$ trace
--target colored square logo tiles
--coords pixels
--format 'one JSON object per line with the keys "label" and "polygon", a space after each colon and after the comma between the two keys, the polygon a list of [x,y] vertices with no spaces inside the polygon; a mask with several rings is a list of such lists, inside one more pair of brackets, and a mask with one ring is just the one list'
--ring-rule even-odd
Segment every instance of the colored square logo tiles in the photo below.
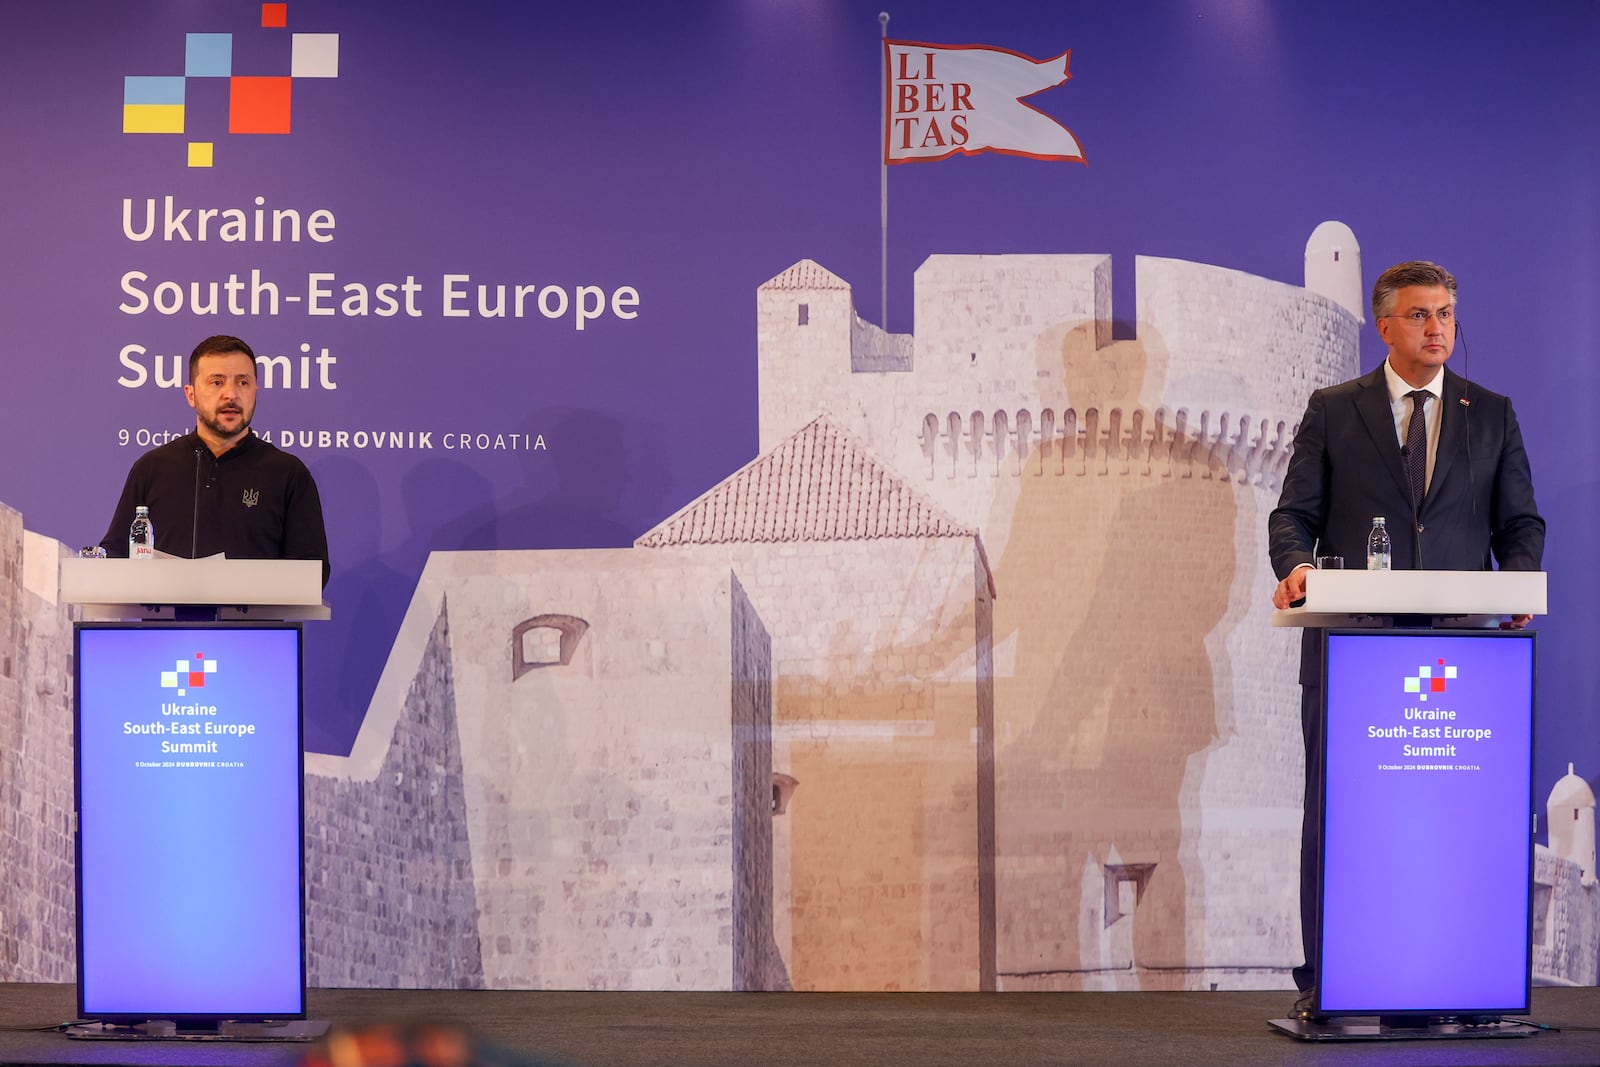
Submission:
{"label": "colored square logo tiles", "polygon": [[[183,75],[124,77],[123,133],[187,134],[188,78],[225,79],[228,93],[229,134],[290,134],[292,125],[292,78],[337,79],[338,75],[339,34],[333,33],[304,33],[290,35],[289,73],[255,75],[235,74],[233,64],[233,33],[186,33]],[[187,142],[186,147],[187,165],[192,168],[211,168],[216,163],[215,140]],[[260,3],[261,26],[274,29],[287,27],[287,3]]]}
{"label": "colored square logo tiles", "polygon": [[229,117],[229,132],[235,134],[288,134],[290,130],[292,80],[288,77],[234,77],[230,84]]}
{"label": "colored square logo tiles", "polygon": [[185,110],[183,105],[128,104],[123,107],[123,133],[185,133]]}
{"label": "colored square logo tiles", "polygon": [[338,74],[338,35],[321,33],[297,33],[292,35],[291,58],[291,76],[298,78],[336,78]]}
{"label": "colored square logo tiles", "polygon": [[1446,665],[1441,658],[1436,665],[1420,665],[1417,675],[1403,678],[1404,693],[1417,695],[1420,701],[1427,701],[1429,695],[1446,692],[1448,681],[1458,678],[1458,667],[1454,665]]}
{"label": "colored square logo tiles", "polygon": [[183,105],[185,101],[186,78],[179,76],[126,76],[124,80],[124,105]]}
{"label": "colored square logo tiles", "polygon": [[181,660],[176,662],[175,670],[160,672],[160,683],[162,687],[176,689],[179,695],[186,695],[188,688],[203,688],[206,683],[206,676],[217,672],[217,661],[205,659],[202,653],[196,653],[193,662]]}
{"label": "colored square logo tiles", "polygon": [[229,77],[232,73],[232,34],[190,33],[186,35],[185,62],[185,76],[190,77]]}

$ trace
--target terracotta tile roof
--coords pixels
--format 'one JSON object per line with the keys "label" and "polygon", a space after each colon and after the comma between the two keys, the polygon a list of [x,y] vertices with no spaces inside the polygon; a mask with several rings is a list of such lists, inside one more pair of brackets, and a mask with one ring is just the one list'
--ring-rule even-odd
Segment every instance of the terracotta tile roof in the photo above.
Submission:
{"label": "terracotta tile roof", "polygon": [[964,526],[911,487],[869,451],[864,444],[824,417],[819,417],[769,452],[753,461],[636,541],[637,547],[750,542],[765,543],[935,537],[976,537],[978,531]]}
{"label": "terracotta tile roof", "polygon": [[760,286],[759,290],[805,289],[810,290],[847,290],[851,288],[842,278],[810,259],[802,259],[781,273]]}

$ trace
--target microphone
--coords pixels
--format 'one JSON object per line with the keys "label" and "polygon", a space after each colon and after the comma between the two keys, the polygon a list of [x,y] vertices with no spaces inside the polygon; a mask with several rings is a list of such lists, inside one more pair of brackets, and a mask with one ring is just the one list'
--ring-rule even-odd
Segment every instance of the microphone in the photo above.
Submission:
{"label": "microphone", "polygon": [[198,503],[199,505],[201,462],[201,448],[195,447],[194,452],[196,462],[195,466],[192,511],[191,536],[191,551],[190,558],[195,559],[197,555]]}
{"label": "microphone", "polygon": [[1411,509],[1411,526],[1414,554],[1414,569],[1424,569],[1422,555],[1421,527],[1416,490],[1409,463],[1411,451],[1408,447],[1403,445],[1400,449],[1403,469],[1405,474]]}
{"label": "microphone", "polygon": [[1469,482],[1469,503],[1473,524],[1477,521],[1476,508],[1475,474],[1472,462],[1470,416],[1471,401],[1465,394],[1469,384],[1466,377],[1467,367],[1468,348],[1460,319],[1456,323],[1456,330],[1462,353],[1462,376],[1463,396],[1458,400],[1462,409]]}

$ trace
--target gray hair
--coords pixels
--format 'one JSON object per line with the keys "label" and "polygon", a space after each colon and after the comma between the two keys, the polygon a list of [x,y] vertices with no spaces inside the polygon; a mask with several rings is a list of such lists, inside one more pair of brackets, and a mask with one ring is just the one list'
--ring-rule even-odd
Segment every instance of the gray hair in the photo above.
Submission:
{"label": "gray hair", "polygon": [[1395,296],[1399,289],[1411,286],[1444,287],[1449,294],[1452,306],[1457,302],[1457,283],[1455,277],[1442,266],[1428,261],[1408,261],[1389,268],[1380,275],[1374,286],[1371,300],[1374,320],[1392,315]]}

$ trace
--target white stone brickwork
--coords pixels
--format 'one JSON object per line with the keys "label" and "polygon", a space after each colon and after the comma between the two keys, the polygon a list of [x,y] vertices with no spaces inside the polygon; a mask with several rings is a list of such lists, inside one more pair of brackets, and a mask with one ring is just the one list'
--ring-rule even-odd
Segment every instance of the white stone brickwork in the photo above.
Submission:
{"label": "white stone brickwork", "polygon": [[1537,985],[1595,985],[1600,964],[1600,885],[1585,879],[1581,865],[1542,846],[1535,846],[1532,977]]}
{"label": "white stone brickwork", "polygon": [[774,908],[779,921],[778,943],[795,989],[978,989],[985,938],[979,909],[982,883],[992,883],[992,852],[983,857],[978,838],[978,679],[974,662],[974,549],[970,538],[683,547],[657,552],[663,562],[679,557],[727,559],[771,630],[775,681],[774,767],[799,783],[784,815],[776,819],[780,849]]}
{"label": "white stone brickwork", "polygon": [[68,982],[76,973],[74,884],[71,614],[57,599],[59,559],[66,550],[57,542],[25,530],[21,514],[0,503],[0,982]]}
{"label": "white stone brickwork", "polygon": [[[1356,373],[1360,257],[1347,230],[1320,228],[1306,255],[1318,292],[1197,263],[1139,258],[1135,336],[1113,339],[1108,256],[932,256],[917,273],[916,336],[888,334],[856,315],[848,283],[806,259],[758,289],[761,454],[625,549],[435,553],[423,573],[350,757],[308,756],[308,926],[313,980],[335,984],[634,989],[1102,989],[1284,986],[1298,957],[1297,854],[1302,772],[1294,632],[1270,629],[1265,527],[1308,393]],[[59,545],[25,533],[16,514],[0,508],[0,752],[5,821],[0,828],[0,979],[61,982],[72,974],[70,617],[53,599]],[[1537,855],[1535,977],[1546,982],[1593,982],[1600,912],[1592,871],[1593,807],[1570,782],[1561,799],[1590,830]]]}
{"label": "white stone brickwork", "polygon": [[771,634],[774,677],[774,768],[799,783],[784,815],[776,821],[775,933],[795,989],[992,989],[994,843],[983,810],[992,792],[992,763],[985,765],[981,741],[992,734],[990,676],[977,651],[988,642],[990,577],[976,537],[908,486],[850,435],[819,418],[638,540],[661,567],[679,559],[718,560],[735,572]]}
{"label": "white stone brickwork", "polygon": [[1554,985],[1594,985],[1600,975],[1600,883],[1596,870],[1595,812],[1596,806],[1594,791],[1570,762],[1567,774],[1557,781],[1547,799],[1544,823],[1549,847],[1536,846],[1533,912],[1533,976],[1535,983]]}
{"label": "white stone brickwork", "polygon": [[1136,262],[1137,337],[1113,341],[1107,256],[933,256],[917,271],[916,332],[909,360],[885,372],[862,371],[844,344],[855,318],[845,282],[805,260],[758,291],[763,449],[820,413],[848,428],[904,478],[978,533],[993,569],[996,966],[1002,988],[1103,988],[1283,984],[1299,953],[1295,891],[1301,772],[1295,635],[1267,627],[1273,578],[1266,561],[1265,527],[1308,393],[1356,373],[1359,320],[1328,295],[1207,265],[1143,257]]}
{"label": "white stone brickwork", "polygon": [[[306,773],[306,915],[308,983],[326,987],[481,988],[485,982],[465,803],[464,778],[454,704],[447,612],[441,611],[432,627],[378,773],[369,779]],[[315,624],[307,637],[316,641]]]}
{"label": "white stone brickwork", "polygon": [[782,988],[785,980],[772,938],[770,668],[763,625],[726,566],[664,565],[645,552],[601,550],[434,554],[425,571],[373,708],[348,759],[317,757],[313,769],[321,775],[361,782],[378,775],[402,711],[389,701],[422,660],[427,642],[419,622],[448,608],[451,686],[464,770],[465,807],[484,983],[488,988],[619,989]]}

